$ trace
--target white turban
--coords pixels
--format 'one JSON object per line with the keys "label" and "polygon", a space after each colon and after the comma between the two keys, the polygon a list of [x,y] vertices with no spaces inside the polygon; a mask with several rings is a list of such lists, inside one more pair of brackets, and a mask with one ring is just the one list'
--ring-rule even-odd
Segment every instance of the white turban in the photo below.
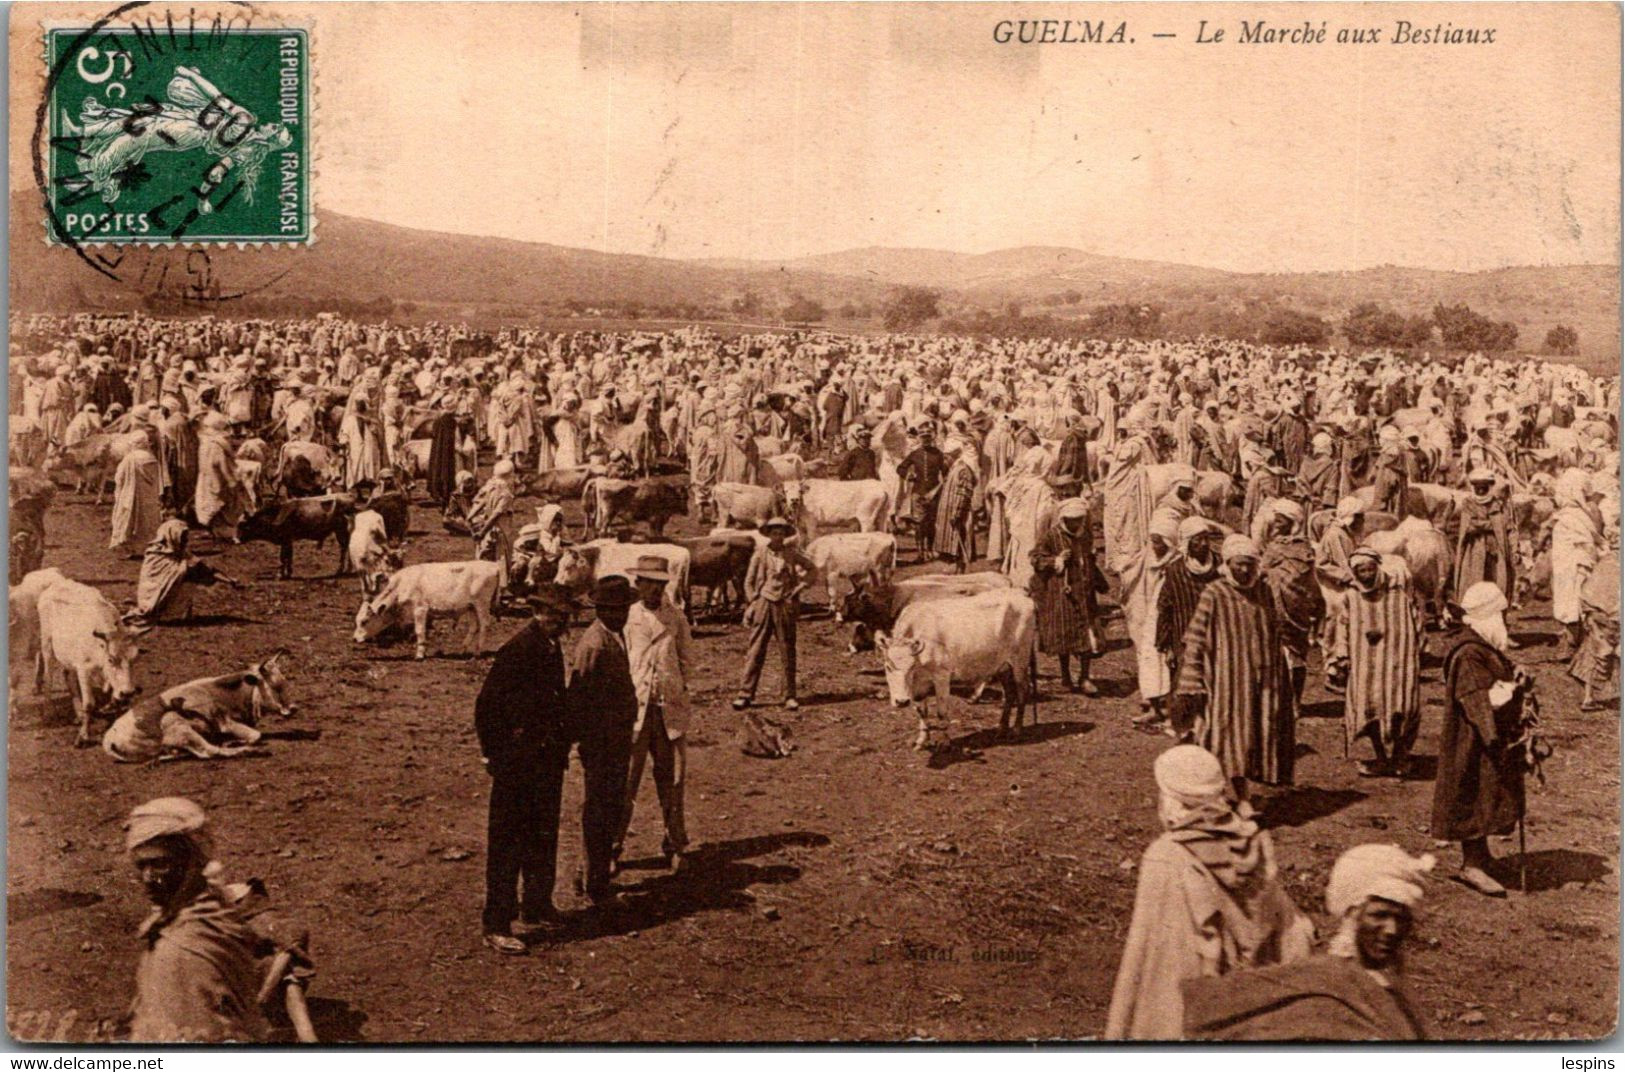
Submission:
{"label": "white turban", "polygon": [[1153,513],[1147,527],[1148,536],[1153,535],[1161,536],[1168,545],[1175,546],[1180,542],[1181,522],[1173,511],[1166,509],[1159,509]]}
{"label": "white turban", "polygon": [[211,839],[205,830],[206,814],[200,806],[189,799],[181,797],[166,797],[152,800],[133,808],[126,825],[126,851],[132,851],[142,845],[162,837],[179,836],[187,838],[206,861],[212,854]]}
{"label": "white turban", "polygon": [[1255,542],[1248,536],[1237,533],[1233,533],[1225,538],[1222,544],[1221,557],[1227,561],[1233,558],[1245,557],[1257,560],[1261,555]]}
{"label": "white turban", "polygon": [[1181,744],[1169,749],[1158,756],[1153,765],[1153,773],[1158,788],[1189,807],[1222,795],[1228,786],[1220,760],[1204,748],[1193,744]]}
{"label": "white turban", "polygon": [[1213,529],[1212,524],[1204,518],[1197,516],[1190,516],[1179,522],[1178,537],[1182,549],[1187,548],[1190,541],[1200,535],[1211,533]]}
{"label": "white turban", "polygon": [[1327,907],[1332,916],[1341,917],[1370,898],[1377,897],[1413,908],[1423,897],[1422,879],[1435,865],[1435,858],[1429,853],[1415,859],[1394,844],[1365,844],[1346,851],[1334,864],[1328,883],[1326,898]]}
{"label": "white turban", "polygon": [[1363,502],[1358,496],[1350,495],[1339,500],[1336,506],[1335,513],[1336,520],[1347,521],[1362,513],[1365,507]]}
{"label": "white turban", "polygon": [[1508,602],[1504,594],[1493,581],[1480,581],[1469,587],[1461,596],[1458,603],[1466,619],[1481,619],[1500,614],[1507,608]]}

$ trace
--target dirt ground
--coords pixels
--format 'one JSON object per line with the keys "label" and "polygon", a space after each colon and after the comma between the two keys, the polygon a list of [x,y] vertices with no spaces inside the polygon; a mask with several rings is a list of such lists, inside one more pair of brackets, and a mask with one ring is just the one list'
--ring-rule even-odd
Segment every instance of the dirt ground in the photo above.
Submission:
{"label": "dirt ground", "polygon": [[[628,902],[610,922],[594,923],[570,884],[579,861],[580,767],[568,774],[557,902],[572,918],[564,938],[523,958],[498,958],[479,943],[487,782],[472,729],[472,702],[490,660],[461,657],[449,625],[435,626],[429,659],[351,643],[359,582],[333,579],[334,549],[299,545],[294,581],[275,579],[275,550],[265,544],[221,547],[211,561],[252,587],[202,593],[196,625],[156,629],[143,638],[136,682],[148,690],[239,668],[286,645],[298,717],[267,728],[320,729],[319,741],[275,741],[271,758],[121,766],[97,749],[76,750],[61,702],[49,713],[30,695],[12,700],[9,741],[7,1025],[19,1039],[104,1039],[129,1001],[144,903],[122,853],[121,819],[136,802],[166,794],[190,795],[211,813],[228,878],[259,877],[311,927],[319,974],[310,992],[317,1030],[325,1041],[1021,1040],[1092,1037],[1102,1030],[1143,849],[1158,831],[1149,765],[1169,741],[1133,731],[1133,666],[1120,619],[1109,622],[1112,651],[1098,662],[1099,700],[1061,694],[1047,658],[1039,725],[1014,741],[996,740],[997,703],[953,708],[958,755],[936,767],[912,749],[913,717],[881,701],[878,659],[845,654],[845,631],[818,611],[802,620],[800,712],[771,712],[794,730],[795,755],[775,762],[741,755],[729,705],[745,642],[738,624],[701,623],[687,815],[698,850],[687,873],[664,871],[653,787],[646,777],[621,882]],[[1528,893],[1493,902],[1443,878],[1430,884],[1406,967],[1409,983],[1434,1035],[1455,1039],[1592,1038],[1614,1031],[1620,936],[1620,740],[1617,714],[1578,712],[1579,687],[1556,665],[1556,627],[1541,604],[1517,613],[1510,624],[1541,684],[1547,729],[1558,750],[1530,801]],[[1294,788],[1267,806],[1287,889],[1327,933],[1321,898],[1330,864],[1349,845],[1378,840],[1440,854],[1442,871],[1456,866],[1454,849],[1435,849],[1426,829],[1442,685],[1436,659],[1425,670],[1421,777],[1404,782],[1360,779],[1343,753],[1339,706],[1312,675]],[[131,597],[138,563],[113,559],[105,547],[109,511],[67,494],[52,513],[46,562],[122,601]],[[431,510],[418,507],[409,562],[468,557],[468,541],[445,536]],[[761,698],[777,699],[777,664],[770,661]],[[521,621],[500,619],[492,649]]]}

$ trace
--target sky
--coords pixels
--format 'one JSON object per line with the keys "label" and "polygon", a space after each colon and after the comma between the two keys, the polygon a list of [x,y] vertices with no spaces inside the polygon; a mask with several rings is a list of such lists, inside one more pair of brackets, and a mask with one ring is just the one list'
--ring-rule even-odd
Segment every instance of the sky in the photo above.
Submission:
{"label": "sky", "polygon": [[[1608,5],[682,5],[310,4],[318,98],[316,203],[322,209],[409,226],[659,256],[782,259],[872,245],[982,252],[1024,245],[1069,246],[1106,254],[1248,271],[1354,269],[1384,264],[1468,270],[1515,264],[1620,262],[1620,13]],[[1272,45],[1236,43],[1243,16],[1284,25],[1377,26],[1390,36],[1396,21],[1496,27],[1494,45]],[[1126,22],[1133,45],[995,43],[995,24],[1027,17]],[[1199,45],[1194,38],[1202,18],[1232,40]]]}

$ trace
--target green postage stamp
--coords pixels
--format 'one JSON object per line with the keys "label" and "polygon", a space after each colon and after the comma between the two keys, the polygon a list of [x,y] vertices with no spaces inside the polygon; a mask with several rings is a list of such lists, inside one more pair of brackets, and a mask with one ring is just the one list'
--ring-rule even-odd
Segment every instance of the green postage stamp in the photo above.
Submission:
{"label": "green postage stamp", "polygon": [[303,28],[268,28],[171,22],[146,27],[50,28],[46,34],[47,88],[47,239],[55,244],[307,244],[312,237],[309,32]]}

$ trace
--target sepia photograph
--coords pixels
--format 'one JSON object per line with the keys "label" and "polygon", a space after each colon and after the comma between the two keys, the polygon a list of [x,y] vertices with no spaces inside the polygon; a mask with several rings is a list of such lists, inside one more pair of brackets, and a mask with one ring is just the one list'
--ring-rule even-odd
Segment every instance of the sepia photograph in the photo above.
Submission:
{"label": "sepia photograph", "polygon": [[1201,1043],[1206,1053],[1259,1043],[1617,1043],[1621,994],[1621,6],[1607,3],[240,3],[16,3],[9,8],[9,674],[6,785],[6,1035],[16,1045],[492,1046]]}

